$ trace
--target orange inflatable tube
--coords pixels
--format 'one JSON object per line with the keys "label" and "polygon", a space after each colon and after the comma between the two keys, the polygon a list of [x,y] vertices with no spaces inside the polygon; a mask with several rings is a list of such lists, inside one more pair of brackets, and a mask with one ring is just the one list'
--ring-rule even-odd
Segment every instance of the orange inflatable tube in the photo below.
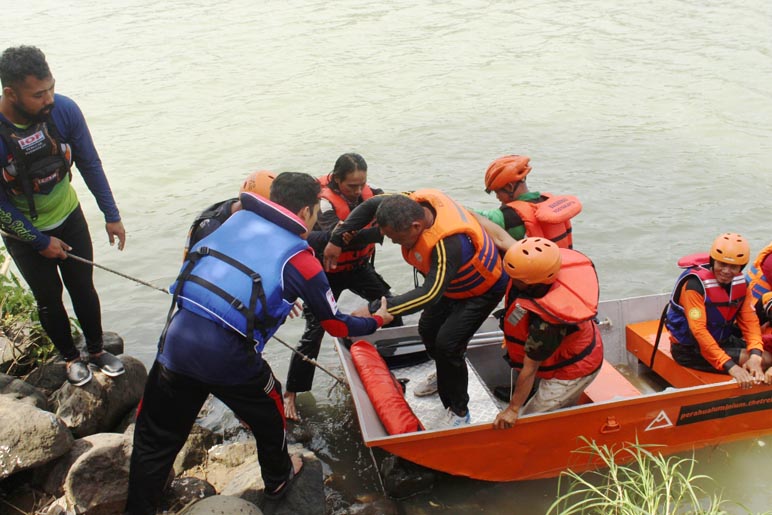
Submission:
{"label": "orange inflatable tube", "polygon": [[405,399],[400,385],[391,373],[386,363],[372,344],[360,340],[353,344],[350,349],[352,360],[363,383],[372,404],[387,432],[391,435],[408,433],[425,430],[423,426],[411,409]]}

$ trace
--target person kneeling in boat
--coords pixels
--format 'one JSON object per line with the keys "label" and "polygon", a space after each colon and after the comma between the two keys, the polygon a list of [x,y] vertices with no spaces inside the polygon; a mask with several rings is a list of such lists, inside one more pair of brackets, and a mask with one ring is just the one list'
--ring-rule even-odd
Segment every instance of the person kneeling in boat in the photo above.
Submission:
{"label": "person kneeling in boat", "polygon": [[200,409],[210,393],[221,400],[250,427],[255,438],[266,498],[277,498],[285,493],[290,482],[303,465],[300,457],[290,458],[287,451],[286,420],[283,407],[281,385],[262,356],[264,346],[285,320],[298,296],[304,299],[324,328],[335,337],[369,335],[393,318],[387,311],[385,297],[372,317],[353,317],[339,312],[322,267],[304,239],[318,216],[320,184],[308,174],[288,173],[279,174],[272,184],[270,201],[250,193],[241,194],[242,209],[232,215],[217,230],[192,247],[173,288],[174,296],[169,319],[160,339],[157,357],[149,373],[142,401],[138,410],[130,468],[127,512],[132,515],[155,514],[161,500],[162,491],[177,454],[184,444]]}
{"label": "person kneeling in boat", "polygon": [[[519,241],[510,247],[504,256],[503,267],[511,279],[505,298],[505,315],[502,321],[507,352],[505,357],[513,368],[519,369],[513,393],[508,406],[497,415],[494,421],[494,429],[510,428],[522,414],[546,412],[574,405],[584,390],[597,376],[603,361],[603,345],[595,319],[597,312],[599,289],[597,274],[591,260],[577,251],[559,248],[557,244],[545,238],[529,238]],[[534,395],[528,400],[537,376],[540,380]]]}
{"label": "person kneeling in boat", "polygon": [[499,208],[494,210],[473,210],[507,231],[510,236],[516,240],[526,237],[544,237],[556,242],[560,248],[573,248],[572,228],[571,219],[580,213],[582,208],[580,201],[576,197],[568,195],[554,195],[544,192],[531,192],[526,183],[526,176],[531,172],[530,157],[522,155],[507,155],[497,159],[490,164],[485,174],[485,193],[494,192],[501,204]]}
{"label": "person kneeling in boat", "polygon": [[754,299],[748,292],[748,283],[742,272],[750,257],[750,246],[745,238],[735,233],[724,233],[715,239],[708,255],[696,255],[683,264],[687,267],[677,280],[669,304],[666,317],[666,325],[670,334],[672,358],[683,366],[703,371],[729,374],[744,388],[750,388],[756,382],[765,380],[763,370],[772,363],[772,355],[763,351],[759,321],[754,311]]}

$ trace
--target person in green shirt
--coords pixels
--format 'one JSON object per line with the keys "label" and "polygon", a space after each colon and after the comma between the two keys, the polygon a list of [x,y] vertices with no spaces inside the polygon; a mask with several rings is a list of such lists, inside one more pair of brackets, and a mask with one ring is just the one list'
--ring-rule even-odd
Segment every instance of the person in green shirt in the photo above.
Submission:
{"label": "person in green shirt", "polygon": [[571,219],[581,211],[581,204],[576,197],[568,195],[556,195],[534,191],[530,191],[526,183],[526,178],[532,169],[529,156],[520,155],[507,155],[499,158],[492,162],[485,174],[485,193],[494,192],[501,205],[495,210],[474,210],[479,214],[487,218],[504,229],[514,238],[518,240],[528,237],[545,237],[556,243],[562,248],[573,248],[573,243]]}

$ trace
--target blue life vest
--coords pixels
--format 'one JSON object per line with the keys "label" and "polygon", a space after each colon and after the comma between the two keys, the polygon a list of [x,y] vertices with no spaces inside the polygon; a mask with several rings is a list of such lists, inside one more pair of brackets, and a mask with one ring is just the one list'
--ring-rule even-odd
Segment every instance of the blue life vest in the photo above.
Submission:
{"label": "blue life vest", "polygon": [[719,285],[711,269],[701,265],[684,270],[679,277],[671,296],[667,314],[666,325],[671,335],[676,339],[679,344],[688,345],[698,345],[688,326],[688,322],[683,307],[674,300],[680,294],[683,284],[692,276],[697,277],[702,283],[705,293],[706,326],[713,338],[718,342],[737,332],[735,322],[737,314],[745,299],[747,288],[747,283],[744,276],[740,274],[734,277],[729,293],[723,286]]}
{"label": "blue life vest", "polygon": [[294,255],[309,249],[308,244],[298,235],[304,227],[296,220],[291,220],[270,201],[242,195],[243,209],[233,214],[217,230],[194,245],[187,256],[180,274],[170,290],[173,294],[179,307],[215,322],[244,336],[247,343],[259,353],[266,343],[288,316],[293,304],[283,298],[283,271],[286,264]]}

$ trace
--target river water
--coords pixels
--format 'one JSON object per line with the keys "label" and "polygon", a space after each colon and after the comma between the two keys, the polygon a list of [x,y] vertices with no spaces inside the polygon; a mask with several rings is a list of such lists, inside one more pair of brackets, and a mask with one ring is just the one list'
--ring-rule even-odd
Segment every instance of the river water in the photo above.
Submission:
{"label": "river water", "polygon": [[[470,207],[491,207],[497,202],[481,190],[486,165],[499,154],[520,153],[532,156],[531,189],[579,195],[585,207],[574,226],[575,244],[596,262],[604,299],[668,291],[677,272],[674,262],[684,254],[706,250],[715,235],[730,230],[748,236],[754,252],[770,241],[768,205],[772,168],[772,4],[763,0],[654,0],[646,2],[599,0],[508,2],[465,0],[439,2],[291,1],[35,0],[3,10],[4,45],[33,44],[44,49],[57,81],[57,91],[76,99],[86,115],[129,233],[123,254],[107,245],[96,204],[79,179],[76,184],[94,235],[96,262],[165,287],[174,280],[191,217],[211,203],[234,195],[247,172],[256,168],[326,174],[341,152],[360,152],[370,164],[370,182],[391,192],[437,186]],[[315,393],[300,397],[316,449],[328,464],[339,493],[338,508],[378,487],[345,398],[326,395],[329,383],[318,373]],[[449,478],[431,492],[399,504],[407,513],[436,512],[543,513],[556,493],[555,480],[498,485]],[[150,365],[169,301],[167,296],[105,272],[95,272],[107,329],[125,336],[127,351]],[[772,473],[768,439],[742,442],[697,452],[701,471],[714,477],[725,494],[758,512],[772,507],[772,491],[763,479]],[[378,267],[397,292],[411,287],[412,274],[390,242],[379,254]],[[277,345],[265,352],[280,377],[285,375],[289,351]],[[294,342],[302,331],[302,321],[292,321],[278,335]],[[338,364],[330,344],[319,359],[329,366]],[[343,297],[346,309],[358,305]]]}

